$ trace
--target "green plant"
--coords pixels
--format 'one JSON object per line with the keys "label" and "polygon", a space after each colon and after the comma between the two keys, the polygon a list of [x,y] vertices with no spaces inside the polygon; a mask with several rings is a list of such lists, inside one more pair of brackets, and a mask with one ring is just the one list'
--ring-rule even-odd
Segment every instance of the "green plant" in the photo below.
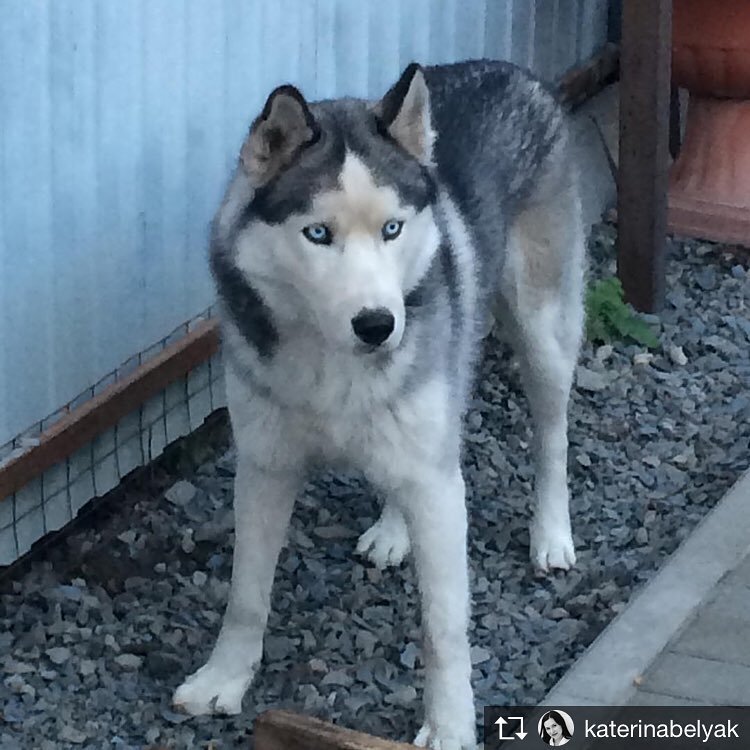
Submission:
{"label": "green plant", "polygon": [[648,348],[656,348],[659,343],[658,338],[650,327],[625,303],[621,281],[615,277],[610,277],[595,282],[588,288],[586,298],[586,334],[589,341],[607,343],[617,339],[630,339]]}

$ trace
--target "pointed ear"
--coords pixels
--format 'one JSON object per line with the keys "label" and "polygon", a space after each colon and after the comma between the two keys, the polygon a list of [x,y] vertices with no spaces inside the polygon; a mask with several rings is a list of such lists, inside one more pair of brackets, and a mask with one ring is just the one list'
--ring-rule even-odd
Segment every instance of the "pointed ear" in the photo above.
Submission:
{"label": "pointed ear", "polygon": [[390,136],[423,164],[428,165],[432,164],[432,154],[435,135],[432,128],[429,93],[422,68],[417,63],[412,63],[405,70],[398,81],[375,107],[376,114]]}
{"label": "pointed ear", "polygon": [[315,141],[319,134],[319,128],[302,94],[294,86],[286,85],[276,89],[270,94],[262,112],[252,125],[248,136],[241,150],[240,159],[243,168],[256,186],[264,185],[289,164],[300,148]]}

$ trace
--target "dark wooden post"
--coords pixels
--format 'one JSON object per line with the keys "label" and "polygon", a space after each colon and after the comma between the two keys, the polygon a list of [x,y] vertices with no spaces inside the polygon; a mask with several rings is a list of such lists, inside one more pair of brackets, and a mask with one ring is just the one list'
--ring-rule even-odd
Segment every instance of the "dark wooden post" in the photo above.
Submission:
{"label": "dark wooden post", "polygon": [[624,287],[626,299],[640,311],[653,312],[662,308],[664,297],[668,186],[672,0],[626,0],[623,5],[620,69],[620,122],[618,200],[618,274]]}

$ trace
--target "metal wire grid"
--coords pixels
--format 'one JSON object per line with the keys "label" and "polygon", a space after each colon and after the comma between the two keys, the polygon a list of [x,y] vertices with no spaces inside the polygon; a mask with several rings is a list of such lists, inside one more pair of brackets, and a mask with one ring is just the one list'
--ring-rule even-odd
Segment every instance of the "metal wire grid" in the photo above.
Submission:
{"label": "metal wire grid", "polygon": [[[160,455],[169,444],[198,428],[213,411],[226,405],[221,354],[217,354],[146,402],[136,411],[123,418],[112,428],[42,474],[10,497],[0,500],[0,565],[10,564],[28,551],[34,542],[71,521],[88,501],[109,491],[135,468],[146,465]],[[213,316],[214,306],[184,323],[151,347],[135,355],[56,411],[0,448],[0,466],[39,443],[39,435],[63,416],[129,374],[137,367],[195,328],[200,323]]]}
{"label": "metal wire grid", "polygon": [[151,346],[131,356],[118,367],[106,374],[98,381],[85,389],[64,405],[31,426],[0,447],[0,468],[39,443],[39,436],[62,418],[103,391],[110,386],[126,377],[146,361],[160,353],[168,346],[182,338],[199,324],[215,316],[216,305],[212,305],[197,315],[176,327],[173,331]]}

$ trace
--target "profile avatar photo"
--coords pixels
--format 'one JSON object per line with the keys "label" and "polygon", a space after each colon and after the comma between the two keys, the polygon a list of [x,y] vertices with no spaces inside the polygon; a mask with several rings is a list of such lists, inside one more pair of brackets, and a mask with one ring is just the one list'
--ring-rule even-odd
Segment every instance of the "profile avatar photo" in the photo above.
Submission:
{"label": "profile avatar photo", "polygon": [[572,719],[569,714],[563,711],[553,710],[544,714],[540,720],[538,726],[538,731],[541,738],[544,743],[550,746],[556,747],[566,745],[574,734],[574,724]]}

